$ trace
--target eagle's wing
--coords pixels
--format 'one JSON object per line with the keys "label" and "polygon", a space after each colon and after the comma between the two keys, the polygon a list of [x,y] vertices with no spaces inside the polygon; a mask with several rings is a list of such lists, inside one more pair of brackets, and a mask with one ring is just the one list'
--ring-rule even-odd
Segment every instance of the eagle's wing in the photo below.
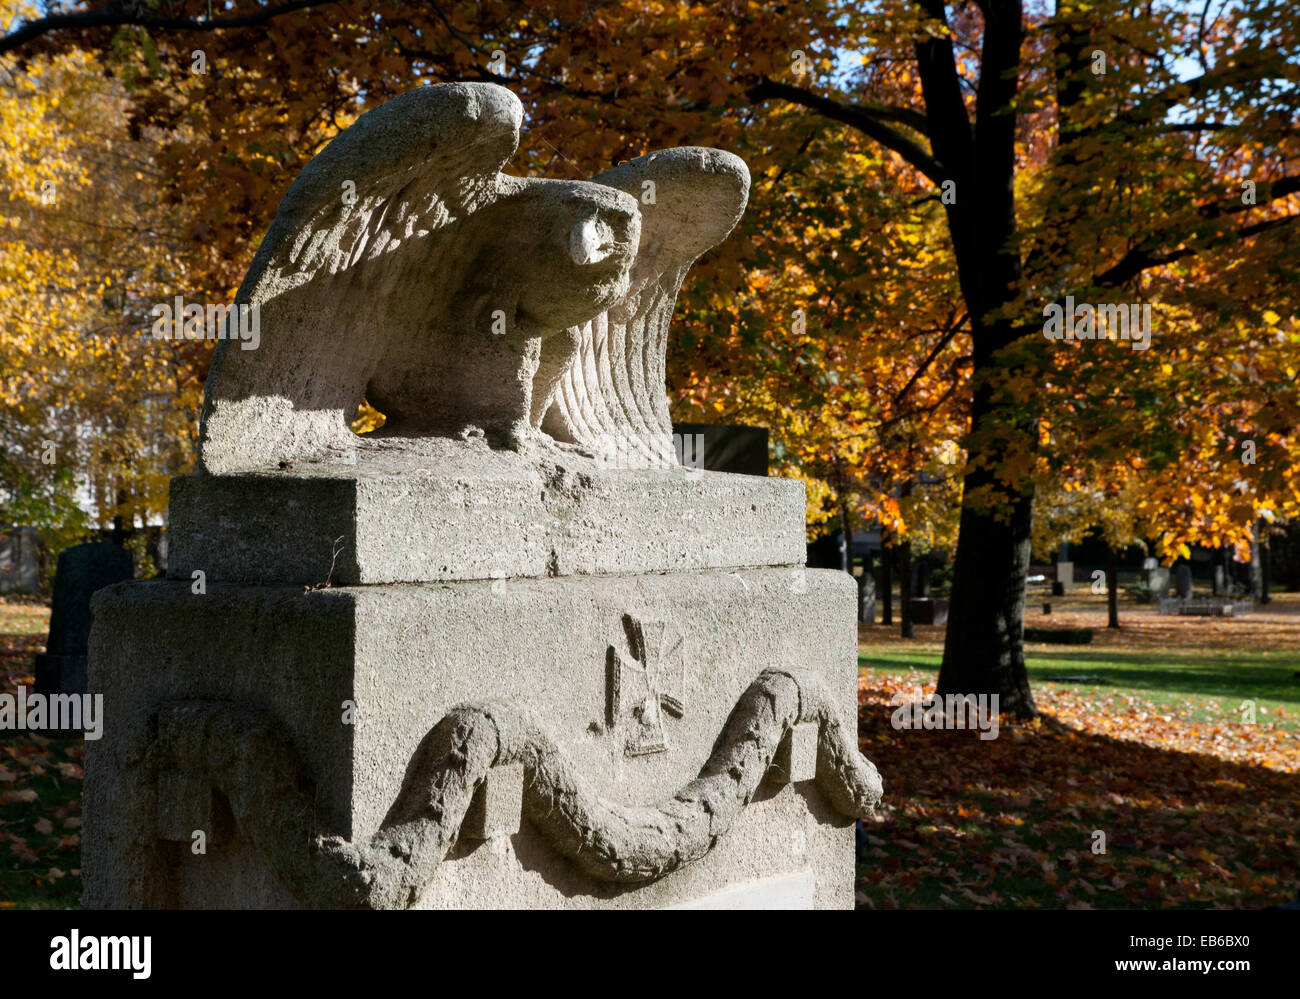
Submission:
{"label": "eagle's wing", "polygon": [[741,159],[724,151],[695,147],[680,147],[650,154],[623,163],[592,180],[637,197],[642,218],[639,246],[626,295],[601,315],[569,331],[579,349],[553,385],[540,398],[541,428],[556,439],[577,444],[600,455],[641,464],[670,464],[675,460],[665,386],[667,331],[681,284],[688,269],[701,255],[724,239],[743,214],[749,190],[749,172]]}
{"label": "eagle's wing", "polygon": [[259,344],[252,350],[237,340],[223,340],[216,346],[201,422],[200,467],[213,473],[266,467],[282,456],[346,455],[353,442],[348,427],[386,345],[381,299],[396,288],[426,289],[435,283],[456,222],[494,202],[502,193],[501,167],[516,148],[523,108],[511,92],[489,84],[453,84],[414,88],[360,117],[307,165],[287,193],[238,293],[235,303],[258,307]]}

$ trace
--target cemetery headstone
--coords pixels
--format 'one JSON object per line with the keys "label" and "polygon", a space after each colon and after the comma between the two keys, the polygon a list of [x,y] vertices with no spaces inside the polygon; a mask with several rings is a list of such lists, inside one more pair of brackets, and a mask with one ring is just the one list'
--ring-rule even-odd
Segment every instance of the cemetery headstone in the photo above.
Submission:
{"label": "cemetery headstone", "polygon": [[932,625],[942,625],[947,623],[949,606],[947,599],[933,598],[913,598],[910,602],[913,622],[917,624]]}
{"label": "cemetery headstone", "polygon": [[929,598],[931,594],[931,563],[928,555],[923,555],[913,560],[913,587],[912,592],[916,598]]}
{"label": "cemetery headstone", "polygon": [[1147,586],[1152,592],[1156,600],[1165,597],[1168,593],[1171,582],[1171,569],[1160,565],[1158,560],[1154,558],[1146,558],[1143,564]]}
{"label": "cemetery headstone", "polygon": [[859,610],[858,621],[865,623],[874,623],[876,614],[877,593],[875,576],[873,570],[873,557],[869,554],[863,557],[862,568],[862,575],[858,577],[859,595]]}
{"label": "cemetery headstone", "polygon": [[91,608],[92,596],[102,588],[133,578],[133,567],[131,553],[108,542],[94,542],[67,548],[58,557],[54,582],[49,632],[44,653],[36,654],[34,691],[41,695],[87,693],[87,656],[93,616]]}
{"label": "cemetery headstone", "polygon": [[673,423],[672,428],[674,444],[679,451],[682,464],[707,470],[763,476],[768,475],[768,446],[769,432],[767,428],[735,425],[716,425],[692,423]]}
{"label": "cemetery headstone", "polygon": [[21,525],[0,534],[0,593],[37,593],[39,586],[39,556],[38,549],[39,537],[36,528]]}
{"label": "cemetery headstone", "polygon": [[[203,412],[198,473],[172,481],[167,580],[118,584],[96,594],[90,674],[112,725],[86,749],[84,903],[91,907],[632,908],[853,907],[855,819],[870,815],[883,795],[879,774],[856,749],[856,592],[845,572],[804,568],[805,488],[797,481],[683,468],[673,447],[663,378],[674,296],[692,262],[728,235],[746,206],[749,171],[734,154],[696,147],[651,152],[582,183],[502,175],[518,140],[523,107],[507,89],[479,83],[419,87],[363,115],[311,161],[286,194],[235,301],[260,310],[260,346],[218,342]],[[348,427],[363,394],[389,418],[380,437],[357,437]]]}
{"label": "cemetery headstone", "polygon": [[1214,595],[1227,595],[1232,593],[1232,587],[1224,567],[1222,564],[1216,563],[1213,567],[1213,587],[1212,591]]}
{"label": "cemetery headstone", "polygon": [[[1073,585],[1073,578],[1074,564],[1070,561],[1058,561],[1056,564],[1056,578],[1055,582],[1059,584],[1062,591],[1060,595],[1064,595],[1072,589]],[[1054,592],[1056,588],[1054,585]]]}
{"label": "cemetery headstone", "polygon": [[1193,580],[1191,568],[1186,562],[1177,564],[1174,568],[1174,583],[1176,596],[1181,600],[1186,600],[1192,596],[1193,588]]}
{"label": "cemetery headstone", "polygon": [[843,571],[849,563],[849,545],[843,532],[837,531],[817,538],[806,545],[806,563],[810,568],[838,569]]}

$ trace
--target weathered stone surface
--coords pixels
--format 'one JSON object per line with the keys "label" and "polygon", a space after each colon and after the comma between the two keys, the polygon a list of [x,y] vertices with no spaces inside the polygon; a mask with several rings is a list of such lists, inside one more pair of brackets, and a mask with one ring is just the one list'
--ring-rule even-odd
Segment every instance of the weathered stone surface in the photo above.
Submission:
{"label": "weathered stone surface", "polygon": [[615,469],[575,455],[553,462],[525,462],[517,456],[445,441],[429,443],[422,451],[440,454],[437,469],[413,470],[383,451],[367,452],[354,473],[296,470],[260,475],[183,477],[172,481],[170,578],[187,579],[198,569],[210,580],[314,584],[384,583],[803,564],[803,489],[799,482],[683,469]]}
{"label": "weathered stone surface", "polygon": [[[161,702],[196,699],[251,705],[277,716],[315,784],[314,802],[325,832],[359,844],[379,831],[418,747],[451,706],[467,701],[523,700],[595,791],[613,802],[638,806],[670,796],[695,777],[738,699],[765,665],[813,671],[849,713],[857,690],[853,580],[834,571],[764,569],[735,572],[509,581],[503,591],[489,582],[321,589],[214,585],[198,596],[185,583],[135,583],[109,589],[97,598],[92,682],[105,692],[106,736],[88,745],[85,858],[87,905],[130,905],[139,830],[129,818],[154,791],[131,778],[127,759],[138,750],[131,720]],[[461,843],[439,867],[417,906],[657,906],[706,895],[738,882],[803,870],[813,871],[818,906],[848,906],[852,889],[851,817],[839,817],[817,784],[768,780],[707,857],[631,894],[593,879],[562,859],[530,823],[493,850]],[[623,619],[629,613],[668,624],[667,646],[679,632],[685,672],[681,718],[665,717],[666,752],[627,756],[627,718],[610,727],[606,715],[609,648],[632,656]],[[205,856],[184,855],[169,901],[185,905],[300,905],[270,870],[261,853],[244,839],[241,846],[211,846]],[[356,725],[343,723],[349,705],[355,705]]]}
{"label": "weathered stone surface", "polygon": [[729,152],[691,147],[656,152],[619,165],[589,182],[509,177],[499,172],[516,147],[523,108],[511,92],[492,84],[448,84],[414,89],[365,114],[312,160],[288,191],[235,300],[259,308],[259,345],[225,339],[217,345],[202,419],[200,465],[208,472],[267,471],[282,461],[348,463],[357,442],[348,425],[364,396],[387,416],[386,433],[407,438],[484,436],[492,445],[520,449],[555,439],[649,464],[673,463],[663,372],[667,329],[681,281],[694,260],[725,237],[744,211],[750,178],[743,162]]}
{"label": "weathered stone surface", "polygon": [[169,769],[157,774],[157,797],[155,813],[155,834],[159,840],[192,843],[195,832],[201,832],[208,842],[215,842],[212,808],[212,789],[204,774],[193,771]]}
{"label": "weathered stone surface", "polygon": [[797,910],[813,908],[814,898],[814,882],[809,871],[779,877],[762,879],[734,885],[716,894],[690,902],[667,907],[676,910],[711,910],[734,911],[761,910]]}
{"label": "weathered stone surface", "polygon": [[818,746],[818,731],[814,724],[802,723],[795,726],[786,734],[773,761],[773,779],[787,783],[796,783],[814,780],[817,776]]}
{"label": "weathered stone surface", "polygon": [[504,765],[498,764],[490,768],[484,781],[478,788],[461,829],[461,838],[485,840],[517,834],[521,829],[525,772],[522,762]]}

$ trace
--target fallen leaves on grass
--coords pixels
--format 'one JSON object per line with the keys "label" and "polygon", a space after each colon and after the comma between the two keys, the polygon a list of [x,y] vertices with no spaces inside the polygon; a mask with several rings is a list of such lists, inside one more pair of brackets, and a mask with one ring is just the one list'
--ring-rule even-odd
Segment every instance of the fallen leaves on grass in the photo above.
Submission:
{"label": "fallen leaves on grass", "polygon": [[[1242,712],[1240,704],[1225,699],[1207,706],[1188,701],[1177,711],[1154,706],[1139,698],[1121,693],[1104,694],[1048,684],[1036,687],[1035,697],[1057,720],[1091,733],[1184,753],[1197,753],[1249,765],[1267,767],[1289,773],[1300,773],[1300,738],[1294,729],[1279,728],[1275,723],[1286,719],[1285,708],[1278,708],[1270,715]],[[1220,715],[1220,720],[1208,724],[1195,719],[1208,710]],[[1246,717],[1254,717],[1254,721],[1242,721]]]}
{"label": "fallen leaves on grass", "polygon": [[925,907],[1001,908],[1258,907],[1294,899],[1300,890],[1300,738],[1233,720],[1197,726],[1128,696],[1089,701],[1081,692],[1041,685],[1035,692],[1045,716],[1025,724],[1004,718],[998,739],[981,741],[975,731],[893,730],[890,699],[933,688],[933,674],[872,672],[860,678],[859,744],[885,777],[886,803],[870,823],[866,862],[858,866],[857,901],[872,908]]}
{"label": "fallen leaves on grass", "polygon": [[[75,905],[79,899],[81,802],[80,795],[85,742],[79,737],[18,730],[0,731],[0,906]],[[45,608],[0,604],[0,620],[9,621],[19,612],[32,620],[24,622],[37,634],[0,634],[0,693],[14,693],[19,685],[33,687],[32,662],[44,639]]]}

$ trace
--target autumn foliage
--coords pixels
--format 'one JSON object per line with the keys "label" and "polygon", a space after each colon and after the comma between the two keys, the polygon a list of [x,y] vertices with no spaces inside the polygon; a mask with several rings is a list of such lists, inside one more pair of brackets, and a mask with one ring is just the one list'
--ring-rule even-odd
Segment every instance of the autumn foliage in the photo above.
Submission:
{"label": "autumn foliage", "polygon": [[[451,80],[497,81],[518,93],[527,108],[521,147],[508,168],[524,174],[584,178],[652,148],[693,143],[724,147],[744,156],[754,177],[749,209],[739,231],[691,273],[673,325],[668,383],[677,419],[760,424],[772,430],[772,471],[807,482],[809,532],[879,523],[895,538],[957,551],[951,682],[1017,694],[1022,713],[1032,713],[1016,631],[980,623],[1015,619],[1029,554],[1095,529],[1117,545],[1143,540],[1167,563],[1199,544],[1249,549],[1251,538],[1300,515],[1298,242],[1300,30],[1289,2],[1253,0],[1216,5],[924,0],[687,3],[613,2],[301,3],[288,10],[244,0],[212,14],[202,0],[126,5],[92,2],[53,24],[35,4],[12,0],[3,8],[13,33],[0,41],[0,112],[9,141],[0,152],[9,197],[0,226],[2,497],[9,518],[73,519],[77,482],[90,492],[99,526],[141,524],[164,510],[167,478],[189,466],[210,344],[149,340],[149,307],[172,297],[229,303],[286,187],[320,148],[366,110],[412,86]],[[1043,307],[1065,298],[1152,306],[1152,345],[1044,339]]]}

